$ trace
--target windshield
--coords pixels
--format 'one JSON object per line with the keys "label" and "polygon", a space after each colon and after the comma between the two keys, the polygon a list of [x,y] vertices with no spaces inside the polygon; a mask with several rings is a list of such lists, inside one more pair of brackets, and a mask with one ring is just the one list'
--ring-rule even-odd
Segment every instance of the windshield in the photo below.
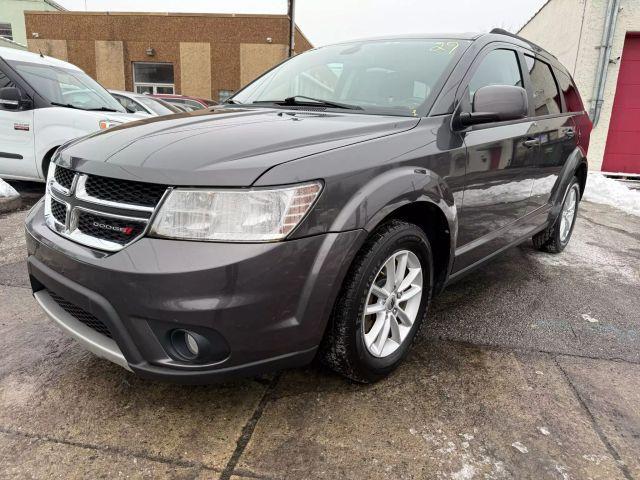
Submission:
{"label": "windshield", "polygon": [[161,99],[149,97],[140,96],[136,97],[137,101],[138,101],[155,113],[159,115],[166,115],[176,113],[181,113],[182,111],[174,106],[169,104]]}
{"label": "windshield", "polygon": [[48,101],[55,104],[86,110],[99,110],[125,112],[125,110],[116,99],[111,96],[104,88],[82,71],[62,68],[49,65],[12,61],[10,64],[31,86],[35,90]]}
{"label": "windshield", "polygon": [[287,98],[301,96],[300,102],[311,102],[308,97],[357,107],[368,113],[414,116],[422,114],[420,107],[429,99],[448,66],[453,64],[468,45],[468,41],[457,40],[411,39],[399,39],[348,43],[323,47],[303,53],[280,65],[256,80],[231,98],[232,103],[251,104],[258,102],[282,101]]}

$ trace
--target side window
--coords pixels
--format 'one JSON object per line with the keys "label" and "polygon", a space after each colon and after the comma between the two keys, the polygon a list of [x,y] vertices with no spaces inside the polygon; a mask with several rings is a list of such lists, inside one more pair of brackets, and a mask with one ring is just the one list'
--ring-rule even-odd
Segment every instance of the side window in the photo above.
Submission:
{"label": "side window", "polygon": [[1,69],[0,70],[0,88],[11,87],[16,87],[15,83],[11,81]]}
{"label": "side window", "polygon": [[114,94],[115,99],[130,113],[134,113],[139,111],[145,113],[147,113],[145,109],[142,106],[128,98],[120,95]]}
{"label": "side window", "polygon": [[[16,87],[16,84],[9,79],[4,72],[0,69],[0,88],[11,87]],[[0,109],[4,109],[4,107],[0,102]]]}
{"label": "side window", "polygon": [[584,110],[584,107],[576,86],[568,75],[561,71],[556,71],[556,76],[561,90],[564,97],[567,112],[580,112]]}
{"label": "side window", "polygon": [[533,89],[533,97],[535,116],[540,116],[561,113],[561,107],[560,94],[549,65],[528,55],[525,55],[525,60],[530,77]]}
{"label": "side window", "polygon": [[492,51],[485,56],[469,83],[470,102],[478,89],[486,86],[497,85],[523,86],[522,77],[519,66],[516,52],[512,50],[502,49]]}

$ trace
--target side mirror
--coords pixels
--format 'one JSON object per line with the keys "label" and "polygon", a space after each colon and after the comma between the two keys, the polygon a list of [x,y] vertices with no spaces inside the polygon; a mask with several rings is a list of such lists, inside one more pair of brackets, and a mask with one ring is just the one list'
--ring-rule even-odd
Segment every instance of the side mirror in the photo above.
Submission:
{"label": "side mirror", "polygon": [[494,85],[480,88],[475,93],[473,99],[473,110],[471,113],[465,112],[460,113],[456,123],[462,127],[466,127],[477,124],[515,120],[525,118],[528,113],[528,98],[526,90],[522,87],[503,85]]}
{"label": "side mirror", "polygon": [[21,100],[21,95],[19,89],[15,87],[5,87],[0,89],[0,104],[4,109],[11,110],[16,110],[20,108]]}

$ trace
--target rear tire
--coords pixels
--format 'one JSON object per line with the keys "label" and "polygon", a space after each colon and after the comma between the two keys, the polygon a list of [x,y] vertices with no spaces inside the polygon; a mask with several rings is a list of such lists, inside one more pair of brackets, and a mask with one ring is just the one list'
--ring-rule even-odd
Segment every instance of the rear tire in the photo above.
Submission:
{"label": "rear tire", "polygon": [[565,193],[561,210],[559,215],[553,225],[533,236],[532,240],[533,244],[536,249],[550,253],[561,253],[569,243],[576,221],[580,199],[580,186],[579,179],[574,176]]}
{"label": "rear tire", "polygon": [[333,312],[331,321],[321,347],[320,360],[335,371],[353,380],[364,383],[375,382],[387,376],[404,360],[426,316],[432,293],[433,279],[433,264],[431,246],[423,230],[414,224],[398,220],[392,220],[379,228],[371,235],[356,257],[344,282]]}

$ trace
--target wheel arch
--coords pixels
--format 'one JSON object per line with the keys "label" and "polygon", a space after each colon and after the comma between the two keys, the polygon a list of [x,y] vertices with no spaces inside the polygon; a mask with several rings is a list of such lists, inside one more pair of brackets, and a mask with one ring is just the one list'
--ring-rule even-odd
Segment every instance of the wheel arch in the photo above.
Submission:
{"label": "wheel arch", "polygon": [[421,228],[429,240],[432,249],[434,272],[434,292],[440,292],[445,284],[450,271],[454,253],[451,228],[446,215],[436,203],[422,200],[405,204],[389,212],[376,223],[368,226],[366,230],[371,232],[392,220],[403,220],[414,224]]}
{"label": "wheel arch", "polygon": [[393,219],[405,220],[417,225],[424,231],[432,245],[434,260],[434,291],[438,292],[443,288],[452,266],[457,232],[457,211],[452,191],[443,179],[433,171],[408,166],[391,170],[373,179],[359,189],[358,193],[351,198],[342,209],[332,227],[332,231],[340,231],[347,225],[358,228],[362,228],[370,234],[385,223]]}
{"label": "wheel arch", "polygon": [[42,176],[45,181],[46,179],[50,162],[53,156],[56,151],[61,145],[56,145],[48,150],[43,157],[40,166]]}

